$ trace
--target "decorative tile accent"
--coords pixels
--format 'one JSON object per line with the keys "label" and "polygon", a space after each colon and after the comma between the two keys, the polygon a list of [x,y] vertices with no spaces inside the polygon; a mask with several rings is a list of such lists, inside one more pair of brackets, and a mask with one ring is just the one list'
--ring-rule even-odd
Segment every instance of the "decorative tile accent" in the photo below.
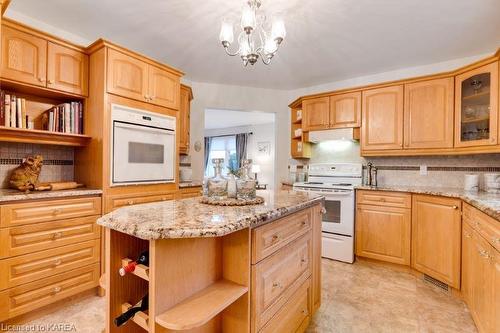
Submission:
{"label": "decorative tile accent", "polygon": [[42,170],[39,179],[40,182],[56,181],[74,181],[74,149],[71,147],[31,144],[16,143],[0,142],[0,188],[8,188],[8,182],[12,170],[22,163],[23,159],[31,155],[40,155],[44,158]]}

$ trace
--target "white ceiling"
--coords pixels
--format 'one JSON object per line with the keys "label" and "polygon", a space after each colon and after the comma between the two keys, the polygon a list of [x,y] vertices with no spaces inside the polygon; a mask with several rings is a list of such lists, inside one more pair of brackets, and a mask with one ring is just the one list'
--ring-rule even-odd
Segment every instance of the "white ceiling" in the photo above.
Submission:
{"label": "white ceiling", "polygon": [[229,110],[209,109],[205,109],[205,130],[214,129],[219,129],[232,127],[247,126],[252,125],[265,124],[274,122],[275,117],[273,113],[255,112],[235,111]]}
{"label": "white ceiling", "polygon": [[407,67],[416,66],[485,53],[493,53],[500,45],[500,0],[263,0],[263,8],[284,13],[288,35],[277,55],[270,66],[260,64],[244,69],[239,58],[226,56],[218,40],[221,18],[230,15],[236,17],[241,10],[242,0],[103,0],[99,1],[81,0],[13,0],[6,14],[15,16],[16,12],[59,28],[90,41],[103,37],[158,59],[184,71],[189,80],[281,89],[293,89]]}

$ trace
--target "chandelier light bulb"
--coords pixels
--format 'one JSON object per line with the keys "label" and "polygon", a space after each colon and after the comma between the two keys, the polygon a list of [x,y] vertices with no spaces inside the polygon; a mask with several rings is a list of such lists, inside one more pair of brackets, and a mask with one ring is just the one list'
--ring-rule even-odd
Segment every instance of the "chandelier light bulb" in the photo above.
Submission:
{"label": "chandelier light bulb", "polygon": [[232,44],[234,40],[233,28],[233,24],[229,21],[227,20],[223,20],[221,25],[221,29],[219,37],[220,40],[223,44],[225,46],[229,44]]}
{"label": "chandelier light bulb", "polygon": [[248,5],[244,5],[242,13],[241,22],[241,28],[248,34],[249,34],[255,29],[256,25],[256,16],[254,8],[253,9],[249,3]]}
{"label": "chandelier light bulb", "polygon": [[267,38],[264,45],[264,50],[265,54],[270,55],[274,54],[277,50],[278,46],[277,47],[277,43],[275,40],[271,38]]}
{"label": "chandelier light bulb", "polygon": [[272,33],[271,33],[274,40],[276,40],[278,44],[280,44],[286,36],[286,30],[284,21],[281,17],[277,17],[273,20],[272,27]]}
{"label": "chandelier light bulb", "polygon": [[242,35],[242,37],[239,42],[240,46],[240,55],[245,57],[252,53],[251,45],[249,43],[247,37],[246,39],[246,35]]}

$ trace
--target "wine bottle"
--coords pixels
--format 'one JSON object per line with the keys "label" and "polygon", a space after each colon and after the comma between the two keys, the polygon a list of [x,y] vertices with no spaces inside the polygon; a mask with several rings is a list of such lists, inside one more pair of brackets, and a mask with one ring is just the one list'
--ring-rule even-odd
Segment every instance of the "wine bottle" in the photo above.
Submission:
{"label": "wine bottle", "polygon": [[140,255],[137,260],[133,261],[132,261],[125,266],[119,269],[119,275],[124,276],[128,273],[130,273],[134,271],[137,265],[141,264],[147,266],[149,265],[149,251],[145,251],[140,254]]}
{"label": "wine bottle", "polygon": [[119,316],[114,319],[114,324],[118,327],[122,326],[123,325],[129,320],[134,317],[137,312],[142,311],[147,311],[149,307],[149,298],[147,293],[138,303],[131,307],[125,312],[123,313]]}

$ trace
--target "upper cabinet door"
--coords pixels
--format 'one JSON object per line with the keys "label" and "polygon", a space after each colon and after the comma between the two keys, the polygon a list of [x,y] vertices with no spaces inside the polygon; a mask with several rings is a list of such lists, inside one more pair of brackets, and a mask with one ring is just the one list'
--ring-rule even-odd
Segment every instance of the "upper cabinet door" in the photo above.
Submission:
{"label": "upper cabinet door", "polygon": [[405,139],[405,148],[453,148],[454,111],[453,107],[454,99],[454,79],[451,77],[414,83],[405,85],[405,115],[404,119],[405,129],[404,133]]}
{"label": "upper cabinet door", "polygon": [[142,101],[149,101],[148,88],[148,64],[145,63],[137,59],[112,49],[108,49],[107,88],[107,92]]}
{"label": "upper cabinet door", "polygon": [[402,149],[403,143],[403,85],[387,87],[363,91],[362,116],[362,127],[361,148],[366,151],[371,150],[389,150]]}
{"label": "upper cabinet door", "polygon": [[149,79],[149,94],[150,102],[162,106],[177,110],[179,109],[180,101],[180,78],[166,71],[151,65],[149,65],[148,73]]}
{"label": "upper cabinet door", "polygon": [[82,95],[87,95],[88,91],[88,56],[82,52],[49,42],[48,43],[47,81],[47,87],[71,93]]}
{"label": "upper cabinet door", "polygon": [[11,28],[6,26],[2,26],[2,49],[0,77],[38,86],[46,87],[47,41],[43,39]]}
{"label": "upper cabinet door", "polygon": [[331,128],[360,127],[361,125],[361,92],[353,92],[355,93],[350,93],[332,96],[330,98],[330,114],[329,119]]}
{"label": "upper cabinet door", "polygon": [[307,99],[302,102],[303,117],[302,119],[303,125],[302,127],[304,131],[319,130],[328,129],[329,125],[329,107],[330,97],[321,97],[323,98]]}
{"label": "upper cabinet door", "polygon": [[455,96],[455,147],[465,147],[491,145],[496,145],[498,141],[498,61],[456,76],[455,87],[456,91]]}
{"label": "upper cabinet door", "polygon": [[190,135],[190,107],[191,93],[189,89],[182,87],[180,90],[180,112],[179,129],[178,131],[180,139],[179,148],[180,153],[185,154],[189,153]]}

